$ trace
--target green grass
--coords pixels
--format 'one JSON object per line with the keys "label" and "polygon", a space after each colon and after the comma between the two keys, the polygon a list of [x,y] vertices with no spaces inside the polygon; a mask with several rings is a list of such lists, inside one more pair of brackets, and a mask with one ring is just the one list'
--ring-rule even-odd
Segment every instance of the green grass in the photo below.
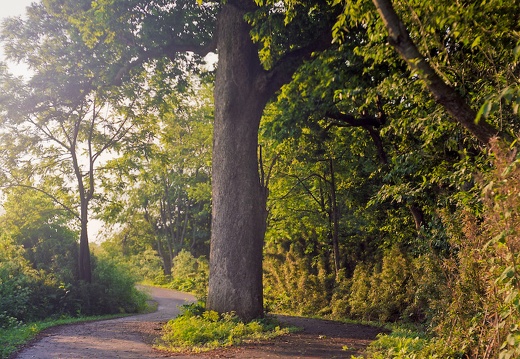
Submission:
{"label": "green grass", "polygon": [[390,327],[386,327],[392,330],[389,334],[379,334],[377,340],[371,343],[367,349],[367,356],[361,357],[351,357],[355,359],[367,358],[372,359],[456,359],[464,357],[463,353],[456,348],[452,348],[440,339],[431,336],[419,330],[405,326],[393,325]]}
{"label": "green grass", "polygon": [[220,315],[216,312],[212,311],[206,311],[200,303],[196,303],[183,306],[183,311],[178,317],[168,322],[164,328],[165,332],[160,341],[156,346],[160,349],[175,352],[202,352],[222,347],[227,347],[249,341],[263,340],[286,334],[298,330],[297,328],[282,328],[276,320],[270,317],[245,323],[241,321],[232,313],[228,313]]}

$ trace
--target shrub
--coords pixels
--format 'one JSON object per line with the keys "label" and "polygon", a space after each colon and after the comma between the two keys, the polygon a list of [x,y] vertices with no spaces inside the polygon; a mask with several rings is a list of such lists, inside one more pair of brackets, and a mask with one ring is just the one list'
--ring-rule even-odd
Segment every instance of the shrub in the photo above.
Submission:
{"label": "shrub", "polygon": [[409,329],[399,328],[394,328],[390,334],[379,334],[377,340],[369,345],[365,358],[374,359],[463,359],[463,353],[458,350],[447,345],[447,342],[439,338],[433,338]]}
{"label": "shrub", "polygon": [[208,311],[204,310],[202,304],[198,303],[184,306],[180,315],[166,324],[164,328],[164,334],[161,339],[160,347],[172,351],[191,351],[198,352],[237,344],[246,340],[268,338],[288,333],[290,329],[281,329],[277,323],[272,320],[255,320],[248,323],[241,322],[233,313],[226,313],[221,315],[214,311]]}
{"label": "shrub", "polygon": [[205,300],[207,294],[207,290],[209,274],[209,265],[207,259],[202,256],[196,259],[189,251],[181,250],[173,260],[172,277],[168,285],[170,288],[186,292],[194,293],[199,300]]}
{"label": "shrub", "polygon": [[372,304],[369,300],[369,296],[372,289],[371,286],[371,272],[368,266],[359,263],[354,270],[350,294],[348,297],[348,302],[350,309],[350,314],[355,317],[367,320],[373,319],[375,316],[372,312]]}
{"label": "shrub", "polygon": [[134,313],[145,308],[147,296],[140,292],[135,286],[137,279],[129,267],[106,256],[101,256],[94,261],[92,283],[78,283],[71,288],[72,292],[69,301],[75,304],[77,313],[90,315],[99,314]]}
{"label": "shrub", "polygon": [[380,268],[376,267],[372,269],[360,263],[356,268],[353,275],[350,295],[348,302],[350,308],[350,312],[353,316],[367,320],[394,321],[401,319],[407,319],[408,314],[414,312],[413,308],[416,286],[414,282],[412,261],[406,257],[397,247],[394,247],[385,254]]}
{"label": "shrub", "polygon": [[332,296],[332,283],[334,276],[325,270],[325,259],[319,257],[313,258],[302,253],[298,245],[293,243],[286,253],[282,248],[271,249],[271,253],[267,252],[264,264],[265,294],[267,305],[270,310],[299,315],[315,315],[321,312],[330,312],[329,302]]}
{"label": "shrub", "polygon": [[497,155],[494,162],[495,168],[489,177],[483,191],[484,212],[479,216],[467,211],[457,213],[458,218],[447,220],[452,245],[456,250],[456,255],[445,262],[448,279],[449,294],[444,303],[446,309],[435,318],[439,335],[449,340],[451,345],[464,348],[469,358],[520,358],[520,274],[520,199],[520,158],[516,152],[502,149],[495,145],[493,152]]}
{"label": "shrub", "polygon": [[162,259],[158,256],[156,251],[152,249],[148,249],[143,252],[137,255],[131,256],[129,262],[133,271],[134,271],[140,280],[152,280],[155,278],[156,274],[162,271]]}
{"label": "shrub", "polygon": [[331,301],[330,306],[331,313],[330,314],[331,318],[337,319],[341,319],[348,318],[351,313],[351,308],[349,304],[350,293],[356,293],[352,289],[352,280],[346,277],[345,273],[345,269],[341,269],[336,279],[336,285],[334,289]]}
{"label": "shrub", "polygon": [[35,280],[35,271],[30,268],[30,266],[23,256],[23,248],[14,244],[12,239],[5,235],[0,236],[0,328],[5,328],[15,325],[19,322],[27,319],[32,313],[28,313],[28,305],[31,294],[30,286]]}

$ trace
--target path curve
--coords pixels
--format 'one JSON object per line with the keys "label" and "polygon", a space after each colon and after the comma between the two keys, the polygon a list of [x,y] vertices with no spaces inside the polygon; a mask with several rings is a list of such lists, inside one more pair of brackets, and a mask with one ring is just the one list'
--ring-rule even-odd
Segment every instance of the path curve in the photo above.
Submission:
{"label": "path curve", "polygon": [[163,288],[145,287],[158,305],[158,310],[152,313],[110,320],[68,325],[49,329],[40,334],[39,339],[13,357],[17,359],[113,359],[117,358],[130,359],[151,359],[171,357],[178,359],[213,359],[217,358],[258,359],[268,358],[273,359],[293,358],[310,359],[333,358],[351,358],[351,355],[362,355],[366,347],[383,330],[372,326],[349,324],[325,320],[285,316],[278,316],[279,320],[286,324],[302,328],[302,331],[265,341],[244,343],[237,347],[221,349],[199,354],[185,353],[167,353],[152,349],[152,344],[161,333],[162,325],[179,313],[178,306],[194,300],[194,296]]}
{"label": "path curve", "polygon": [[103,321],[92,322],[55,327],[45,331],[40,339],[13,357],[17,359],[55,359],[59,358],[74,359],[95,358],[112,359],[116,358],[135,359],[147,359],[168,357],[168,355],[152,349],[151,342],[160,331],[163,324],[178,314],[180,305],[193,301],[194,297],[188,294],[162,288],[144,287],[145,291],[149,293],[158,304],[157,312]]}

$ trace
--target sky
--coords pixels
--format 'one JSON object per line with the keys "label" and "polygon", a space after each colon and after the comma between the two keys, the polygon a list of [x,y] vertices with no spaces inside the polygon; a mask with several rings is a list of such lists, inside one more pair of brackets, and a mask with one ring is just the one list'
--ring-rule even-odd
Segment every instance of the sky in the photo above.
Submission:
{"label": "sky", "polygon": [[25,12],[25,8],[35,0],[0,0],[0,17],[14,16],[21,15]]}
{"label": "sky", "polygon": [[[24,15],[26,7],[30,5],[30,4],[36,0],[0,0],[0,21],[7,17],[17,16]],[[11,71],[18,75],[23,73],[23,69],[19,67],[13,66],[10,63],[11,67]],[[0,60],[3,60],[3,54],[2,49],[0,43]]]}

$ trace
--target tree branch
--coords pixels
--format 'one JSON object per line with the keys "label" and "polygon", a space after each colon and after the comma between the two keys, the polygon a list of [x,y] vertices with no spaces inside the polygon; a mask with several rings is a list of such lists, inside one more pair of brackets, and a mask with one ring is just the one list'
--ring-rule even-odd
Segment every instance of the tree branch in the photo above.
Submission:
{"label": "tree branch", "polygon": [[77,212],[59,200],[57,197],[46,191],[37,187],[32,186],[28,185],[18,184],[9,184],[1,187],[6,188],[12,188],[16,187],[30,189],[41,193],[48,197],[54,202],[64,209],[67,212],[80,221],[81,219]]}
{"label": "tree branch", "polygon": [[333,123],[334,125],[342,127],[363,127],[368,126],[377,128],[382,126],[385,122],[385,118],[381,117],[365,115],[358,117],[354,116],[354,115],[330,111],[325,112],[325,116],[338,122]]}
{"label": "tree branch", "polygon": [[412,71],[417,73],[419,77],[423,80],[437,102],[459,123],[480,141],[485,144],[489,144],[491,139],[499,134],[499,130],[483,120],[476,124],[476,113],[469,105],[464,98],[457,93],[456,90],[444,82],[422,55],[410,37],[405,26],[397,14],[390,0],[372,0],[385,25],[389,33],[389,42],[406,62]]}
{"label": "tree branch", "polygon": [[332,47],[332,36],[330,28],[322,33],[311,43],[304,47],[289,52],[276,63],[271,70],[263,72],[257,82],[257,85],[262,93],[272,94],[279,90],[283,85],[290,82],[294,73],[307,60],[309,60],[314,52],[320,52]]}
{"label": "tree branch", "polygon": [[147,61],[153,59],[157,59],[163,57],[174,58],[176,54],[184,52],[192,52],[202,57],[215,50],[217,44],[216,37],[215,35],[207,45],[201,45],[190,43],[180,43],[173,41],[163,47],[146,50],[141,48],[138,56],[121,67],[113,79],[112,84],[118,86],[122,85],[122,80],[125,75],[129,73],[132,69],[142,65]]}

